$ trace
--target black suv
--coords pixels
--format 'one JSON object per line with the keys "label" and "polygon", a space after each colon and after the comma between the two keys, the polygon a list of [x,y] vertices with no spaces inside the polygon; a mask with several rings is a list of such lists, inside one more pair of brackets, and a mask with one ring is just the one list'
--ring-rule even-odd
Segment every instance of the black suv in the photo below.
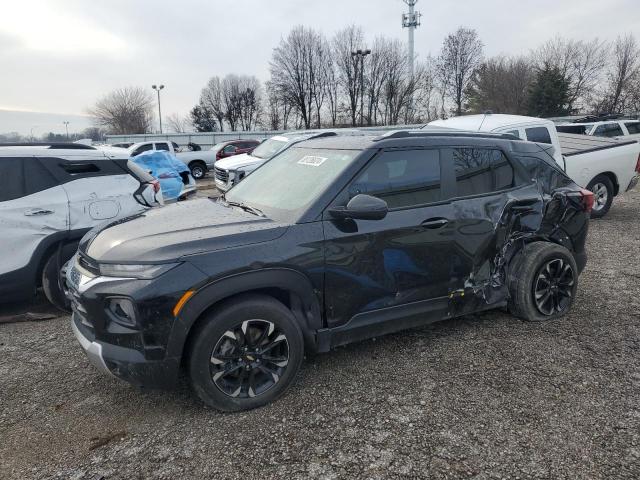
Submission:
{"label": "black suv", "polygon": [[339,345],[474,312],[503,306],[525,320],[539,321],[558,317],[569,311],[576,293],[578,277],[586,262],[585,243],[593,194],[580,188],[558,168],[542,146],[507,136],[435,130],[398,131],[379,137],[333,137],[304,141],[274,157],[219,199],[200,199],[154,210],[87,234],[67,274],[73,308],[72,328],[93,364],[103,371],[137,385],[162,386],[174,384],[183,366],[197,394],[207,404],[225,411],[248,409],[268,403],[283,393],[298,372],[305,351],[325,352]]}

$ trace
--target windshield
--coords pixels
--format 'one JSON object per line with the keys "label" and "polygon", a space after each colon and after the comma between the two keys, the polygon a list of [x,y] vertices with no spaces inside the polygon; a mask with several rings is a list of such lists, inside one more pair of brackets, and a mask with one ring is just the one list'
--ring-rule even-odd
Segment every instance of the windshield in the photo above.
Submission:
{"label": "windshield", "polygon": [[355,150],[333,150],[302,148],[291,148],[266,163],[227,192],[225,200],[243,204],[260,209],[268,216],[285,216],[298,215],[308,208],[345,169],[361,151]]}
{"label": "windshield", "polygon": [[266,140],[255,148],[250,155],[257,158],[264,159],[270,159],[277,153],[285,147],[288,142],[282,137],[277,138],[275,137]]}
{"label": "windshield", "polygon": [[219,143],[212,146],[210,150],[217,153],[219,151],[226,145],[226,142],[221,142],[223,143]]}

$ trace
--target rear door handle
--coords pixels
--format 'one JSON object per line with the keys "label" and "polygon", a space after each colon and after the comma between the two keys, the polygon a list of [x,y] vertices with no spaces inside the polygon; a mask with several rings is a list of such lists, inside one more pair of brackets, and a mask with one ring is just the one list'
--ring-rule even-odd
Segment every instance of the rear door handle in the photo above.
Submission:
{"label": "rear door handle", "polygon": [[448,220],[444,218],[433,218],[424,221],[420,224],[423,228],[432,229],[437,229],[443,227],[448,224]]}
{"label": "rear door handle", "polygon": [[55,213],[53,212],[55,211],[46,209],[38,208],[33,208],[35,209],[30,209],[25,211],[24,214],[27,216],[32,216],[49,215]]}

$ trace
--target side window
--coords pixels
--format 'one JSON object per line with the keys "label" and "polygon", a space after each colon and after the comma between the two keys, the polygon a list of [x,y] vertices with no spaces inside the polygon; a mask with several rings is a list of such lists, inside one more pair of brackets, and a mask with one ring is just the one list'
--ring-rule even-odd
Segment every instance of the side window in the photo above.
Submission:
{"label": "side window", "polygon": [[170,151],[170,149],[168,143],[156,143],[155,145],[155,149],[157,150],[164,151]]}
{"label": "side window", "polygon": [[489,193],[507,189],[512,187],[514,183],[514,169],[500,150],[492,149],[468,148],[454,148],[453,155],[456,177],[457,196],[462,197]]}
{"label": "side window", "polygon": [[620,136],[624,135],[622,130],[619,124],[615,123],[611,123],[607,124],[604,124],[597,127],[593,135],[597,136],[606,137],[611,137]]}
{"label": "side window", "polygon": [[43,165],[39,159],[35,158],[29,158],[24,160],[24,174],[25,194],[28,195],[52,188],[60,185],[60,183],[49,170]]}
{"label": "side window", "polygon": [[630,135],[631,134],[640,134],[640,122],[626,122],[625,125]]}
{"label": "side window", "polygon": [[528,141],[535,142],[539,143],[552,144],[551,137],[547,128],[545,127],[534,127],[530,128],[526,128],[525,131]]}
{"label": "side window", "polygon": [[388,151],[381,154],[374,159],[349,187],[349,197],[352,198],[358,194],[362,193],[374,196],[385,200],[390,208],[397,208],[421,205],[439,201],[441,197],[440,174],[440,157],[439,150],[405,150],[403,151]]}
{"label": "side window", "polygon": [[234,153],[236,150],[236,146],[232,144],[231,144],[224,147],[224,152],[227,153]]}
{"label": "side window", "polygon": [[518,138],[521,138],[518,130],[512,130],[504,132],[504,133],[512,135]]}
{"label": "side window", "polygon": [[146,145],[142,145],[134,150],[131,156],[134,157],[146,151],[152,150],[153,149],[153,145],[151,144],[144,144]]}
{"label": "side window", "polygon": [[0,158],[0,202],[12,200],[19,198],[25,195],[23,163],[26,159],[18,158]]}

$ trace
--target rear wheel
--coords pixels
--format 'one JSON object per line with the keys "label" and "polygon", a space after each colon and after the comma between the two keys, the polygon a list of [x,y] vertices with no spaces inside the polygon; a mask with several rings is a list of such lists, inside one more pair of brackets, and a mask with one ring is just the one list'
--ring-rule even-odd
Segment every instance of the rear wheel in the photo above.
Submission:
{"label": "rear wheel", "polygon": [[270,297],[262,295],[244,295],[231,300],[210,313],[196,332],[191,348],[189,360],[189,372],[193,388],[201,399],[208,405],[223,411],[236,411],[254,408],[270,403],[284,393],[297,374],[303,358],[303,341],[302,334],[293,314],[281,303]]}
{"label": "rear wheel", "polygon": [[509,290],[510,296],[509,309],[512,314],[529,321],[542,321],[560,317],[566,314],[570,309],[573,303],[577,289],[578,281],[578,269],[574,258],[570,251],[561,246],[546,242],[536,242],[526,245],[521,252],[514,258],[510,266],[509,281]]}
{"label": "rear wheel", "polygon": [[207,172],[207,168],[205,163],[200,161],[190,162],[189,167],[193,178],[197,180],[205,177]]}
{"label": "rear wheel", "polygon": [[594,205],[591,214],[591,218],[601,218],[605,216],[609,210],[611,206],[615,192],[613,183],[609,177],[605,175],[599,175],[591,181],[587,187],[594,195]]}
{"label": "rear wheel", "polygon": [[58,253],[54,252],[47,260],[43,268],[41,281],[44,293],[49,302],[59,309],[65,312],[69,312],[71,308],[69,300],[67,299],[61,284],[61,277],[60,273],[61,267],[59,263]]}

